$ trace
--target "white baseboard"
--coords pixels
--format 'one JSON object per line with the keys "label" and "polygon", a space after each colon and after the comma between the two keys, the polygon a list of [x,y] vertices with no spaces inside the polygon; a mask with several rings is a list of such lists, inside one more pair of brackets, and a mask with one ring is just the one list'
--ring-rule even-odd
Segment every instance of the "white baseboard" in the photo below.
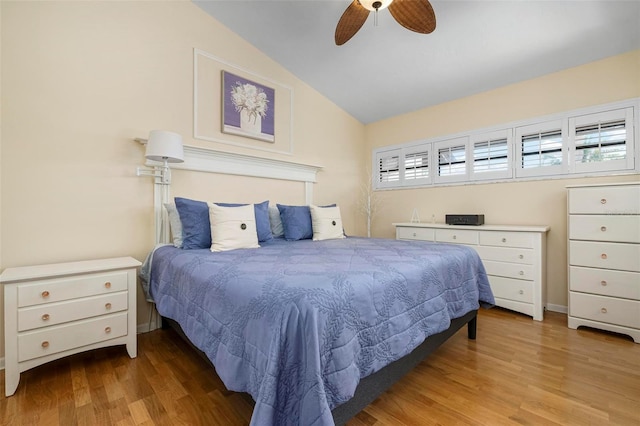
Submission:
{"label": "white baseboard", "polygon": [[567,314],[568,312],[568,307],[563,305],[547,304],[546,309],[549,311],[557,312]]}

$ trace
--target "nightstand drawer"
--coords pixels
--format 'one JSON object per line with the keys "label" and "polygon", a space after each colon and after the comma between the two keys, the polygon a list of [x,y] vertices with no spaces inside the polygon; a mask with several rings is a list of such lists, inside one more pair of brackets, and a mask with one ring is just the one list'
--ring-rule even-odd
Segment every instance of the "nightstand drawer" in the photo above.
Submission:
{"label": "nightstand drawer", "polygon": [[571,190],[568,205],[569,214],[603,214],[608,215],[625,214],[629,215],[636,214],[640,214],[640,186],[634,185],[632,186],[609,186],[576,188]]}
{"label": "nightstand drawer", "polygon": [[569,290],[574,291],[616,297],[635,300],[640,300],[640,273],[636,272],[619,271],[602,269],[578,267],[570,266],[570,277]]}
{"label": "nightstand drawer", "polygon": [[82,297],[122,291],[127,289],[127,271],[115,271],[115,272],[78,276],[36,281],[32,283],[19,286],[18,291],[18,306],[22,307],[60,301]]}
{"label": "nightstand drawer", "polygon": [[569,265],[629,271],[640,272],[640,244],[612,243],[581,241],[569,241]]}
{"label": "nightstand drawer", "polygon": [[520,248],[508,248],[485,246],[474,247],[483,261],[488,260],[500,261],[513,263],[533,265],[534,261],[534,252],[532,249]]}
{"label": "nightstand drawer", "polygon": [[435,229],[435,240],[438,242],[454,243],[463,244],[478,245],[478,232],[476,231],[465,230],[455,229]]}
{"label": "nightstand drawer", "polygon": [[529,281],[520,280],[496,276],[489,276],[490,286],[495,297],[504,299],[513,300],[521,302],[530,303],[533,297],[533,283]]}
{"label": "nightstand drawer", "polygon": [[127,335],[127,311],[116,314],[50,327],[40,330],[26,332],[18,334],[18,361],[20,362],[68,350]]}
{"label": "nightstand drawer", "polygon": [[126,310],[128,306],[128,293],[126,291],[110,294],[90,297],[40,305],[18,309],[18,329],[20,332],[33,329],[55,325],[76,320],[98,316],[116,312]]}
{"label": "nightstand drawer", "polygon": [[533,280],[534,274],[534,267],[530,265],[491,261],[487,260],[488,261],[483,261],[487,274],[523,280]]}
{"label": "nightstand drawer", "polygon": [[640,302],[603,296],[599,296],[581,293],[570,292],[569,301],[570,316],[576,317],[634,328],[640,328]]}
{"label": "nightstand drawer", "polygon": [[530,233],[507,232],[502,232],[490,231],[488,232],[484,232],[480,234],[480,244],[489,246],[508,247],[533,248],[533,237]]}
{"label": "nightstand drawer", "polygon": [[435,233],[433,229],[417,227],[396,227],[396,239],[422,240],[427,241],[435,241]]}
{"label": "nightstand drawer", "polygon": [[571,217],[569,225],[569,238],[573,240],[583,240],[600,241],[617,242],[640,243],[640,215],[631,216],[617,215],[575,215]]}

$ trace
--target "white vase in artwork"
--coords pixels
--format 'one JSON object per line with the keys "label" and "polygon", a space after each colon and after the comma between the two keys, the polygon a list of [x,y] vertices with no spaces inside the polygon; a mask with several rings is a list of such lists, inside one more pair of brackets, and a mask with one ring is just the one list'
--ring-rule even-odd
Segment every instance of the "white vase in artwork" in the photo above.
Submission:
{"label": "white vase in artwork", "polygon": [[248,133],[257,134],[261,134],[261,123],[262,117],[257,113],[252,114],[245,109],[240,110],[240,128],[244,131]]}

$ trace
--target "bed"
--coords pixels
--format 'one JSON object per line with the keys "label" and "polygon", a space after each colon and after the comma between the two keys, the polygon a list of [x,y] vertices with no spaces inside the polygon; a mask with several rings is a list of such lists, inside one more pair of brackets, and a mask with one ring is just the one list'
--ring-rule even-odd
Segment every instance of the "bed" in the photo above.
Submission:
{"label": "bed", "polygon": [[209,249],[184,250],[168,245],[156,248],[149,263],[149,291],[159,314],[175,323],[192,344],[206,355],[229,390],[249,393],[255,402],[251,425],[322,425],[343,424],[463,326],[468,325],[469,338],[475,338],[476,313],[481,305],[490,305],[494,302],[484,268],[476,251],[464,246],[415,241],[363,238],[287,241],[280,237],[261,243],[258,249],[242,249],[213,253]]}

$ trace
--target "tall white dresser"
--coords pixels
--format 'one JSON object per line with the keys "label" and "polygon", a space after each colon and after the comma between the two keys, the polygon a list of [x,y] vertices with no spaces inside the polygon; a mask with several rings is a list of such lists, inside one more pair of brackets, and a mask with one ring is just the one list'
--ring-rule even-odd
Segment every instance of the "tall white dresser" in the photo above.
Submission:
{"label": "tall white dresser", "polygon": [[584,326],[630,335],[636,343],[640,343],[640,183],[611,184],[568,186],[568,249],[569,307],[568,326],[573,329]]}
{"label": "tall white dresser", "polygon": [[5,269],[0,276],[4,289],[5,325],[5,393],[8,397],[15,392],[19,383],[20,373],[53,360],[87,350],[116,345],[125,345],[131,358],[137,357],[136,322],[136,296],[137,268],[141,262],[129,257],[11,268]]}
{"label": "tall white dresser", "polygon": [[396,230],[396,239],[429,241],[436,242],[462,244],[472,247],[477,251],[485,267],[495,299],[496,305],[531,316],[535,320],[543,320],[546,297],[546,234],[549,230],[549,226],[520,226],[498,225],[467,226],[430,223],[394,223]]}

